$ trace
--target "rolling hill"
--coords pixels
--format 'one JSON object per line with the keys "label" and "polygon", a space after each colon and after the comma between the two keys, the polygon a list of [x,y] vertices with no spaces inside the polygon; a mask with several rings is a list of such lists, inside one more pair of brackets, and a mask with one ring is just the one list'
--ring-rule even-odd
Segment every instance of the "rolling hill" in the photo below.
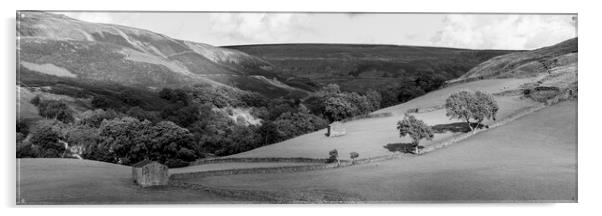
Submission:
{"label": "rolling hill", "polygon": [[236,50],[216,47],[206,44],[180,40],[145,30],[118,25],[90,23],[55,14],[42,12],[20,12],[17,25],[19,70],[19,82],[25,83],[46,79],[43,75],[49,75],[62,80],[80,80],[123,85],[151,89],[166,87],[178,87],[197,84],[205,84],[236,87],[245,90],[255,91],[270,97],[302,97],[308,91],[280,82],[288,79],[281,77],[272,71],[272,65],[264,60]]}
{"label": "rolling hill", "polygon": [[477,79],[490,78],[520,77],[535,76],[539,74],[548,72],[552,69],[558,67],[576,67],[577,62],[578,42],[576,37],[554,45],[537,49],[531,51],[512,53],[495,57],[486,61],[472,69],[455,80],[449,82],[451,83]]}
{"label": "rolling hill", "polygon": [[[400,137],[394,125],[408,112],[435,128],[452,125],[460,121],[448,118],[442,105],[451,93],[462,90],[482,90],[493,94],[500,108],[496,121],[485,121],[487,125],[497,124],[495,128],[482,131],[465,139],[454,139],[466,133],[452,130],[435,133],[433,141],[422,140],[420,145],[437,150],[417,156],[406,156],[399,159],[372,163],[333,170],[323,170],[298,173],[262,174],[248,174],[186,179],[190,183],[234,190],[241,189],[274,193],[289,200],[304,200],[308,197],[315,198],[319,201],[346,201],[340,197],[374,202],[411,201],[441,201],[448,202],[489,201],[502,202],[525,201],[552,202],[576,202],[576,198],[577,100],[554,104],[558,101],[549,97],[542,101],[528,94],[526,90],[557,89],[557,93],[568,93],[576,100],[577,84],[577,54],[570,47],[578,41],[574,39],[553,46],[532,51],[515,53],[492,59],[475,67],[473,75],[483,73],[483,78],[462,80],[404,103],[379,110],[373,114],[389,114],[344,122],[347,135],[331,138],[324,135],[325,131],[320,131],[227,157],[253,158],[271,157],[275,155],[286,157],[326,158],[330,150],[337,149],[341,159],[348,159],[350,152],[358,152],[361,158],[375,158],[398,153],[402,144],[411,142],[408,137]],[[491,66],[496,58],[500,62],[529,62],[533,61],[554,62],[544,71],[537,71],[529,74],[508,72]],[[485,76],[485,68],[494,72],[492,76]]]}
{"label": "rolling hill", "polygon": [[[191,179],[187,182],[222,188],[272,192],[291,200],[305,200],[308,194],[320,201],[340,201],[350,197],[371,203],[410,202],[577,202],[577,136],[576,101],[558,104],[536,112],[505,125],[476,135],[464,141],[438,151],[416,157],[411,157],[338,169],[295,173],[263,174],[248,174],[229,176],[215,176],[198,179]],[[333,194],[340,195],[332,200]]]}
{"label": "rolling hill", "polygon": [[341,86],[342,90],[362,92],[371,89],[378,89],[397,86],[401,78],[409,78],[427,74],[447,80],[459,77],[478,64],[495,56],[516,52],[511,50],[477,50],[412,46],[378,45],[330,44],[267,44],[261,45],[227,46],[223,48],[238,50],[259,57],[271,63],[274,67],[274,72],[286,77],[297,77],[297,80],[291,82],[307,80],[323,85],[335,83]]}
{"label": "rolling hill", "polygon": [[[358,152],[361,158],[380,156],[395,153],[390,147],[395,144],[411,142],[408,137],[400,138],[395,126],[397,122],[403,118],[404,113],[414,109],[425,110],[413,115],[432,126],[442,126],[459,122],[448,118],[442,105],[449,94],[463,90],[480,90],[493,94],[500,107],[497,118],[499,120],[512,116],[529,109],[542,105],[541,101],[534,100],[524,95],[524,90],[539,87],[554,87],[562,91],[570,89],[577,93],[577,53],[570,53],[555,64],[550,66],[549,73],[536,73],[526,76],[516,73],[511,73],[503,78],[480,78],[473,81],[465,80],[438,90],[433,91],[402,104],[384,108],[372,113],[383,116],[349,121],[342,123],[348,134],[344,136],[331,138],[325,136],[326,129],[307,134],[277,143],[234,155],[228,157],[269,157],[276,155],[283,157],[297,157],[324,158],[330,150],[337,149],[340,155],[348,156],[350,152]],[[553,61],[559,54],[572,49],[566,49],[576,44],[576,38],[553,46],[532,51],[509,54],[502,59],[514,62],[526,55],[531,56],[535,53],[545,61]],[[437,133],[432,141],[424,141],[425,146],[446,141],[458,133],[447,132]],[[487,61],[474,68],[487,68],[491,61]],[[486,121],[485,124],[493,124],[495,121]]]}

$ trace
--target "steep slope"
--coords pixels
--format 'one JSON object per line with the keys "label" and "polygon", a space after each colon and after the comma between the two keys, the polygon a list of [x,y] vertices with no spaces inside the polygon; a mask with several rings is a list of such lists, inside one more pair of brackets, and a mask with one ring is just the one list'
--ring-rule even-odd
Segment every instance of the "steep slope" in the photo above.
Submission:
{"label": "steep slope", "polygon": [[399,79],[427,75],[435,76],[445,80],[456,78],[480,63],[492,57],[509,53],[515,51],[505,50],[475,50],[429,47],[382,45],[321,44],[272,44],[268,45],[256,45],[228,46],[224,48],[239,50],[252,55],[260,57],[271,63],[275,66],[274,71],[286,77],[299,77],[295,80],[290,80],[291,83],[297,83],[301,85],[308,80],[314,81],[321,85],[332,83],[338,83],[345,91],[364,91],[368,89],[376,89],[395,86],[399,84]]}
{"label": "steep slope", "polygon": [[576,66],[577,62],[578,42],[578,38],[573,38],[552,46],[545,47],[531,51],[512,53],[505,55],[495,57],[475,67],[454,81],[450,81],[450,83],[469,80],[488,78],[523,77],[530,76],[536,76],[543,73],[549,72],[557,67],[572,66]]}
{"label": "steep slope", "polygon": [[[93,80],[147,88],[174,87],[206,83],[213,85],[226,85],[259,92],[273,97],[303,94],[305,90],[286,85],[278,87],[264,80],[286,80],[271,72],[271,64],[259,58],[234,50],[215,47],[205,44],[179,40],[145,30],[116,25],[90,23],[55,14],[40,12],[21,12],[17,21],[19,69],[26,68],[26,72],[51,75],[65,79]],[[33,76],[22,76],[27,79]],[[23,78],[20,82],[27,82]]]}

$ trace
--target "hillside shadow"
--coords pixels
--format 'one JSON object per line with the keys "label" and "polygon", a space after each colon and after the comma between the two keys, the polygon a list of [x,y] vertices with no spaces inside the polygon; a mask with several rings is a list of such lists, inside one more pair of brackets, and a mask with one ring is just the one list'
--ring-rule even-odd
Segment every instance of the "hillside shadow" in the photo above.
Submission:
{"label": "hillside shadow", "polygon": [[[382,146],[391,152],[412,153],[413,155],[415,149],[415,145],[412,143],[390,143],[384,146]],[[423,149],[425,147],[421,146],[418,146],[419,149]]]}
{"label": "hillside shadow", "polygon": [[[464,122],[455,122],[457,123],[441,124],[440,124],[432,126],[433,132],[436,133],[444,133],[448,132],[457,133],[466,133],[471,131],[470,127],[469,127],[468,123]],[[488,126],[483,124],[473,123],[471,123],[472,126],[477,129],[488,128]]]}

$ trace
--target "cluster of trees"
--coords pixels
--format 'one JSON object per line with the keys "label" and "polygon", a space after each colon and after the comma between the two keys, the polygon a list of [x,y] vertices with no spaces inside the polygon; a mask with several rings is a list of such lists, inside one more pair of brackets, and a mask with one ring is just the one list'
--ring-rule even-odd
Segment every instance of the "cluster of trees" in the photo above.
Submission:
{"label": "cluster of trees", "polygon": [[350,117],[367,114],[380,108],[381,100],[381,95],[379,92],[372,90],[368,91],[365,95],[361,95],[355,92],[345,92],[341,91],[339,86],[335,84],[329,84],[313,95],[304,101],[311,113],[322,117],[330,122],[342,120]]}
{"label": "cluster of trees", "polygon": [[82,157],[88,159],[129,165],[145,159],[157,160],[171,167],[184,166],[202,156],[202,151],[193,144],[192,135],[188,130],[168,121],[153,123],[147,120],[141,121],[135,118],[126,116],[112,111],[96,110],[84,112],[80,121],[67,123],[53,119],[37,121],[31,132],[31,136],[26,140],[18,140],[17,157],[40,157],[45,158],[68,157]]}
{"label": "cluster of trees", "polygon": [[[57,100],[45,100],[36,96],[31,102],[38,107],[40,115],[46,119],[29,125],[17,122],[18,157],[69,157],[74,155],[88,159],[124,164],[132,164],[145,159],[157,160],[171,167],[185,165],[194,160],[211,155],[223,156],[245,151],[325,128],[331,122],[369,113],[380,108],[385,100],[381,92],[372,90],[362,94],[354,92],[342,92],[337,84],[330,84],[304,99],[270,99],[258,94],[225,87],[198,86],[175,89],[166,88],[146,98],[135,92],[126,91],[106,97],[96,94],[92,98],[91,104],[93,109],[76,115],[65,102]],[[232,107],[246,107],[254,117],[261,119],[261,124],[242,124],[225,110]],[[421,87],[436,85],[425,81],[416,79],[411,82]],[[159,104],[159,106],[147,106],[150,104]]]}
{"label": "cluster of trees", "polygon": [[[84,158],[122,164],[131,164],[144,159],[157,160],[171,166],[182,166],[194,160],[210,155],[230,155],[280,141],[326,127],[328,122],[322,118],[313,114],[298,100],[268,99],[258,94],[205,86],[185,89],[164,89],[157,93],[160,100],[167,101],[161,109],[149,110],[136,106],[113,109],[93,98],[92,106],[103,104],[104,109],[89,110],[76,115],[64,102],[56,100],[46,100],[36,97],[32,101],[47,120],[33,122],[31,135],[28,125],[18,121],[17,134],[19,146],[17,157],[70,157],[70,146],[80,147],[81,151],[73,153]],[[245,125],[230,117],[228,112],[221,108],[235,106],[249,107],[253,115],[262,119],[262,125]]]}
{"label": "cluster of trees", "polygon": [[[447,116],[453,119],[459,119],[465,121],[470,130],[474,132],[476,127],[480,127],[482,122],[487,119],[494,119],[499,109],[497,103],[492,95],[481,91],[472,92],[468,91],[461,91],[451,94],[446,100],[445,107]],[[415,152],[418,152],[419,148],[419,141],[423,139],[431,140],[434,136],[432,128],[423,121],[418,119],[413,116],[406,113],[403,119],[397,123],[397,129],[401,137],[409,136],[412,140],[412,143],[415,148]],[[472,119],[476,122],[471,122]]]}
{"label": "cluster of trees", "polygon": [[39,96],[35,96],[31,101],[34,106],[38,107],[39,114],[43,117],[47,118],[54,119],[64,122],[70,122],[74,120],[72,111],[70,110],[64,102],[55,100],[42,100]]}
{"label": "cluster of trees", "polygon": [[438,89],[445,84],[445,78],[437,74],[427,73],[426,72],[416,77],[405,77],[401,78],[398,86],[394,87],[385,88],[380,90],[380,94],[382,95],[382,99],[381,106],[384,107],[392,106],[397,104],[406,102],[412,99],[425,94],[426,93]]}

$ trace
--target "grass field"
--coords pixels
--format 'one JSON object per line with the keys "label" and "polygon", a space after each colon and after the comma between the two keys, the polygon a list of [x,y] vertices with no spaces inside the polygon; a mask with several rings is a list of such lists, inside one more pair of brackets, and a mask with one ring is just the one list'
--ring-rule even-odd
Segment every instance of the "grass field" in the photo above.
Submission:
{"label": "grass field", "polygon": [[240,200],[218,196],[210,193],[166,186],[158,188],[144,189],[134,184],[131,178],[131,167],[94,161],[70,159],[18,159],[17,186],[17,204],[24,204],[134,204],[175,203],[225,203],[248,202]]}
{"label": "grass field", "polygon": [[[500,79],[496,80],[485,80],[455,85],[436,91],[402,104],[374,112],[376,113],[389,112],[394,114],[390,117],[362,119],[344,123],[347,135],[339,137],[325,137],[326,129],[290,139],[279,143],[262,147],[227,157],[293,157],[326,158],[330,150],[337,149],[342,159],[349,159],[349,152],[358,152],[362,158],[386,155],[393,153],[390,149],[384,147],[389,144],[407,143],[411,141],[408,137],[400,138],[396,126],[397,121],[401,120],[405,111],[415,108],[426,108],[444,104],[447,97],[453,92],[466,89],[475,90],[483,90],[494,93],[518,88],[521,84],[533,81],[533,79]],[[521,99],[517,96],[500,96],[496,98],[500,107],[497,118],[502,119],[511,114],[536,104],[536,102],[526,99]],[[445,114],[445,110],[441,109],[432,112],[413,114],[430,125],[447,124],[461,121],[456,119],[451,121]],[[436,134],[432,141],[422,140],[421,145],[426,146],[440,142],[451,137],[454,133],[448,132],[446,133]],[[492,123],[489,121],[484,124]]]}
{"label": "grass field", "polygon": [[308,172],[275,174],[252,174],[229,176],[218,176],[189,180],[189,182],[225,188],[270,191],[297,199],[305,191],[313,193],[312,197],[320,197],[319,192],[328,191],[322,197],[326,199],[334,194],[340,194],[374,202],[412,201],[478,202],[497,201],[505,202],[524,201],[547,202],[545,201],[577,202],[577,102],[565,102],[536,112],[516,120],[506,125],[480,133],[464,141],[438,151],[419,156],[332,170],[324,170]]}

